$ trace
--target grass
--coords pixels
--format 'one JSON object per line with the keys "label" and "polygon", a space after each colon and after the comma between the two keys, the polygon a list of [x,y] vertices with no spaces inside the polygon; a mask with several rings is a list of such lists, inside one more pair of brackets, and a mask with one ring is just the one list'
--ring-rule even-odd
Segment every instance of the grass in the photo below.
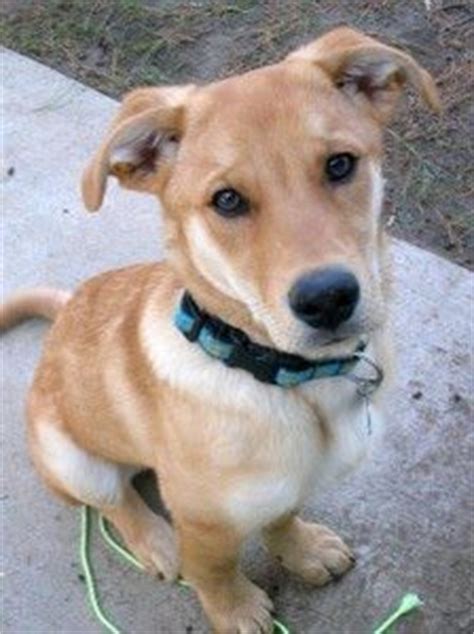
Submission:
{"label": "grass", "polygon": [[472,163],[474,130],[469,108],[474,76],[468,43],[472,35],[474,16],[468,2],[447,3],[437,6],[428,14],[422,0],[318,0],[202,0],[198,2],[163,0],[32,0],[26,6],[16,0],[1,22],[0,35],[3,44],[49,65],[115,98],[135,86],[212,80],[280,59],[290,50],[334,25],[348,22],[372,34],[380,33],[385,41],[399,45],[435,72],[444,105],[442,118],[432,118],[419,108],[412,94],[400,114],[399,121],[387,134],[389,187],[386,203],[386,220],[395,234],[441,253],[467,266],[473,266],[474,236],[472,217],[473,172]]}

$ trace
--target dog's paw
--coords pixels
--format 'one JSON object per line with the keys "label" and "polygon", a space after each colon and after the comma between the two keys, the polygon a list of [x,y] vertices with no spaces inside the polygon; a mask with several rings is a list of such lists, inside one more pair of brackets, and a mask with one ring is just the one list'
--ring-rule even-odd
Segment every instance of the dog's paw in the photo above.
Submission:
{"label": "dog's paw", "polygon": [[166,520],[157,516],[154,520],[136,534],[127,538],[127,546],[143,566],[148,573],[162,580],[170,581],[174,581],[178,578],[179,570],[179,558],[175,535],[173,529]]}
{"label": "dog's paw", "polygon": [[219,592],[215,594],[200,594],[202,604],[216,634],[271,634],[273,630],[273,620],[271,614],[274,606],[266,593],[240,574],[236,581],[223,593]]}
{"label": "dog's paw", "polygon": [[313,523],[306,523],[296,518],[291,527],[284,535],[280,534],[276,540],[269,539],[267,545],[274,556],[280,561],[283,566],[306,581],[317,586],[322,586],[333,580],[337,580],[355,564],[355,558],[347,545],[331,530],[321,525]]}

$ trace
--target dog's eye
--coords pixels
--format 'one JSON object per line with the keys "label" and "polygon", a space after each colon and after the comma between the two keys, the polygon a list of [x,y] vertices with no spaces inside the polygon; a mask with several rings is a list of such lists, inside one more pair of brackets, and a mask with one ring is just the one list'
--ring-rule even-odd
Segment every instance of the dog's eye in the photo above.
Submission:
{"label": "dog's eye", "polygon": [[247,200],[240,195],[236,190],[230,188],[217,191],[212,198],[212,205],[219,214],[228,217],[232,217],[244,214],[248,211],[249,207]]}
{"label": "dog's eye", "polygon": [[348,179],[354,172],[357,162],[357,157],[349,153],[342,153],[340,154],[336,154],[329,157],[326,162],[325,169],[326,176],[330,182],[339,182]]}

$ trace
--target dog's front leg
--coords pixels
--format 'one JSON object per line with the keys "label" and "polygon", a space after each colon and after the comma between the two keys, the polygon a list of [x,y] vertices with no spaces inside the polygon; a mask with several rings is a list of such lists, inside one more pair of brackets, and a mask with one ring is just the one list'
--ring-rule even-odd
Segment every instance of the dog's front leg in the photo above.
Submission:
{"label": "dog's front leg", "polygon": [[298,575],[308,582],[319,586],[324,585],[330,581],[339,577],[353,566],[355,559],[347,545],[331,530],[320,524],[305,522],[295,515],[291,515],[266,528],[264,532],[264,539],[267,547],[271,554],[277,558],[285,568]]}
{"label": "dog's front leg", "polygon": [[183,576],[196,589],[204,609],[215,631],[220,634],[259,634],[272,632],[271,601],[263,591],[247,579],[239,569],[239,553],[243,538],[230,526],[213,522],[201,523],[186,521],[176,523],[179,539]]}

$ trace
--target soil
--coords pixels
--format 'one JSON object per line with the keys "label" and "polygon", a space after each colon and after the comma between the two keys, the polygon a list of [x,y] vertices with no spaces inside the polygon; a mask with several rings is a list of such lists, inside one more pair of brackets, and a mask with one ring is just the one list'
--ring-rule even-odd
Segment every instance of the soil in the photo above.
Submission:
{"label": "soil", "polygon": [[6,46],[36,59],[115,98],[137,85],[180,83],[212,80],[280,59],[289,51],[309,41],[335,25],[349,24],[409,52],[435,76],[444,106],[442,116],[434,116],[421,107],[415,96],[409,92],[395,124],[387,132],[387,151],[386,172],[389,184],[385,203],[385,221],[392,234],[442,255],[466,267],[474,268],[473,185],[472,141],[474,137],[473,78],[473,53],[474,5],[470,2],[422,0],[251,0],[184,2],[173,0],[4,0],[2,7],[1,40]]}

